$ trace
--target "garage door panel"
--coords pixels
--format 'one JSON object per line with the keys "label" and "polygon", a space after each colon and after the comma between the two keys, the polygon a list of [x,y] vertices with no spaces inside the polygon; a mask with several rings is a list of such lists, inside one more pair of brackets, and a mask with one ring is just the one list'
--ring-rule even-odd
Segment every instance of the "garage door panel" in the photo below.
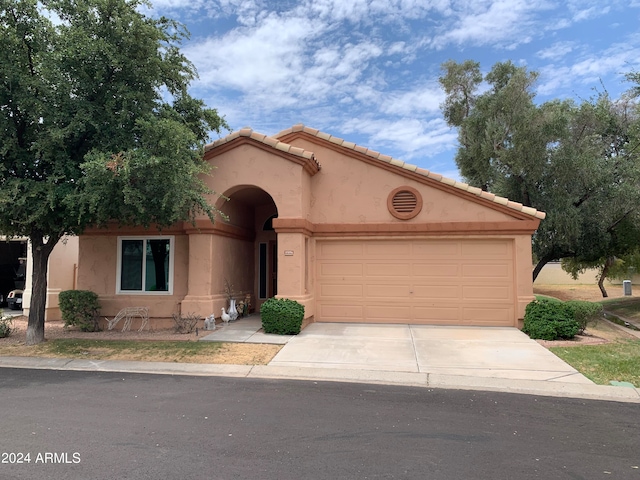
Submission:
{"label": "garage door panel", "polygon": [[461,243],[461,256],[464,258],[484,258],[491,257],[510,258],[510,245],[504,241],[488,241],[473,242],[465,242]]}
{"label": "garage door panel", "polygon": [[385,258],[396,257],[405,257],[405,258],[411,254],[411,244],[404,242],[382,242],[370,241],[372,242],[365,243],[363,251],[366,256],[380,256]]}
{"label": "garage door panel", "polygon": [[502,264],[466,264],[462,266],[462,274],[464,277],[479,278],[495,278],[510,279],[511,277],[512,267],[508,264],[504,263]]}
{"label": "garage door panel", "polygon": [[411,307],[407,305],[402,306],[390,305],[366,305],[365,310],[366,318],[375,321],[384,319],[396,323],[400,322],[405,323],[411,318]]}
{"label": "garage door panel", "polygon": [[406,285],[390,284],[367,284],[364,289],[366,297],[380,299],[389,297],[393,299],[398,298],[409,298],[411,295],[411,285],[407,284]]}
{"label": "garage door panel", "polygon": [[468,323],[498,326],[510,322],[513,317],[513,308],[509,306],[501,307],[489,307],[485,308],[479,307],[462,308],[463,322]]}
{"label": "garage door panel", "polygon": [[460,289],[458,285],[413,285],[413,293],[412,297],[418,300],[429,300],[433,301],[444,300],[458,300],[461,295]]}
{"label": "garage door panel", "polygon": [[448,324],[456,324],[460,315],[459,308],[451,306],[417,306],[413,308],[413,317],[417,320],[441,321]]}
{"label": "garage door panel", "polygon": [[408,263],[367,263],[365,266],[365,275],[370,276],[384,276],[407,277],[411,275],[411,265]]}
{"label": "garage door panel", "polygon": [[363,285],[361,284],[352,285],[348,284],[329,284],[325,283],[320,285],[320,293],[321,297],[362,297],[363,293]]}
{"label": "garage door panel", "polygon": [[326,242],[324,243],[319,243],[318,253],[320,256],[330,258],[348,258],[351,256],[361,257],[363,253],[364,248],[363,244],[355,242],[343,243]]}
{"label": "garage door panel", "polygon": [[448,278],[446,277],[458,278],[460,274],[460,265],[456,263],[449,263],[445,264],[441,263],[413,263],[411,272],[414,277],[425,277]]}
{"label": "garage door panel", "polygon": [[440,240],[419,239],[415,240],[317,240],[317,289],[316,321],[443,324],[448,325],[515,325],[515,303],[513,252],[513,241],[508,239],[456,239]]}
{"label": "garage door panel", "polygon": [[356,276],[361,277],[363,273],[364,267],[362,263],[353,263],[331,262],[321,264],[320,272],[321,276]]}
{"label": "garage door panel", "polygon": [[494,285],[482,286],[473,286],[465,285],[462,289],[462,300],[499,300],[510,301],[512,289],[510,286],[498,286]]}
{"label": "garage door panel", "polygon": [[320,317],[326,321],[346,321],[361,322],[365,311],[361,305],[345,304],[321,304],[319,311]]}

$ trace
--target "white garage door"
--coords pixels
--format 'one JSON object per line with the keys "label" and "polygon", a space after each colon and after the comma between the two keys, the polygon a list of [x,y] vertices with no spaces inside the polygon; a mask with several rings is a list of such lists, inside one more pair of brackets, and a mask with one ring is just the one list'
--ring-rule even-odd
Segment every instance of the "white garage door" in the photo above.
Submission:
{"label": "white garage door", "polygon": [[316,247],[316,321],[333,322],[410,323],[417,324],[515,326],[515,307],[513,242],[509,240],[440,239],[436,240],[319,240]]}

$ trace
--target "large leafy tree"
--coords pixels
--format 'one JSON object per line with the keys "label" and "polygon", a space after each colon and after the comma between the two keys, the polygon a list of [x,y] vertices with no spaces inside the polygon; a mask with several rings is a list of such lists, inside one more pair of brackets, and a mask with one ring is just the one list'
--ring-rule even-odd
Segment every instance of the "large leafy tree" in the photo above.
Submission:
{"label": "large leafy tree", "polygon": [[[635,98],[638,94],[638,86],[614,102],[605,94],[599,95],[596,102],[581,104],[579,127],[592,136],[592,142],[597,145],[602,153],[598,162],[579,179],[577,185],[583,194],[578,199],[589,213],[580,229],[581,234],[578,240],[574,255],[563,259],[562,267],[575,278],[589,268],[596,268],[599,272],[598,284],[604,298],[608,296],[604,283],[607,277],[622,278],[629,275],[628,268],[637,268],[640,243],[640,114]],[[632,74],[627,78],[638,81],[636,77]]]}
{"label": "large leafy tree", "polygon": [[605,92],[578,105],[571,101],[552,101],[538,105],[534,102],[536,73],[508,62],[498,63],[483,77],[478,63],[469,60],[461,64],[452,61],[444,63],[440,81],[446,93],[446,99],[442,106],[445,118],[450,125],[458,128],[460,145],[455,159],[463,177],[470,183],[546,212],[547,217],[533,237],[533,250],[539,260],[533,271],[534,280],[544,265],[550,261],[568,257],[590,262],[628,252],[632,245],[632,236],[625,233],[639,224],[640,198],[640,152],[634,145],[638,122],[636,105],[629,97],[613,102]]}
{"label": "large leafy tree", "polygon": [[201,158],[202,146],[211,131],[218,131],[226,126],[215,110],[205,108],[203,102],[190,96],[187,88],[196,75],[193,65],[180,53],[179,46],[188,33],[180,24],[165,18],[151,18],[142,14],[143,0],[0,0],[0,158],[0,231],[5,234],[27,236],[32,244],[33,284],[26,343],[34,344],[44,340],[44,312],[46,299],[48,258],[55,245],[65,234],[80,234],[88,225],[100,225],[112,220],[125,224],[168,226],[177,221],[192,218],[201,210],[213,218],[214,213],[206,200],[208,190],[198,176],[209,171]]}

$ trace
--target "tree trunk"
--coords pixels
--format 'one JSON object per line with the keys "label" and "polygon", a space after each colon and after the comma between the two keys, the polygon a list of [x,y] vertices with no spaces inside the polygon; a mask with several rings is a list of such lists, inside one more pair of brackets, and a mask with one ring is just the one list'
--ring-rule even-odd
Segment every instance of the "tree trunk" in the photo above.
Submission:
{"label": "tree trunk", "polygon": [[615,261],[615,257],[607,257],[601,274],[598,283],[598,285],[602,294],[603,298],[607,298],[608,295],[604,286],[604,281],[607,277],[608,271]]}
{"label": "tree trunk", "polygon": [[535,267],[533,271],[533,281],[534,283],[536,279],[543,267],[549,262],[553,260],[554,260],[554,256],[550,254],[547,254],[549,255],[545,255],[542,259],[541,258]]}
{"label": "tree trunk", "polygon": [[44,329],[45,311],[47,295],[48,260],[52,250],[59,240],[61,236],[50,237],[46,243],[43,235],[38,231],[33,231],[30,236],[30,240],[32,248],[32,281],[31,294],[26,340],[26,345],[34,345],[44,341]]}

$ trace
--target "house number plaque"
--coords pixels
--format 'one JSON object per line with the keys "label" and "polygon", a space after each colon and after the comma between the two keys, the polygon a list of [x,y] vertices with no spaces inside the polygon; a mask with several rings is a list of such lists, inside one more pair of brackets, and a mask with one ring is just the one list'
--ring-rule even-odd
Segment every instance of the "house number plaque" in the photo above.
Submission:
{"label": "house number plaque", "polygon": [[285,250],[284,253],[285,256],[293,256],[294,252],[293,250]]}

